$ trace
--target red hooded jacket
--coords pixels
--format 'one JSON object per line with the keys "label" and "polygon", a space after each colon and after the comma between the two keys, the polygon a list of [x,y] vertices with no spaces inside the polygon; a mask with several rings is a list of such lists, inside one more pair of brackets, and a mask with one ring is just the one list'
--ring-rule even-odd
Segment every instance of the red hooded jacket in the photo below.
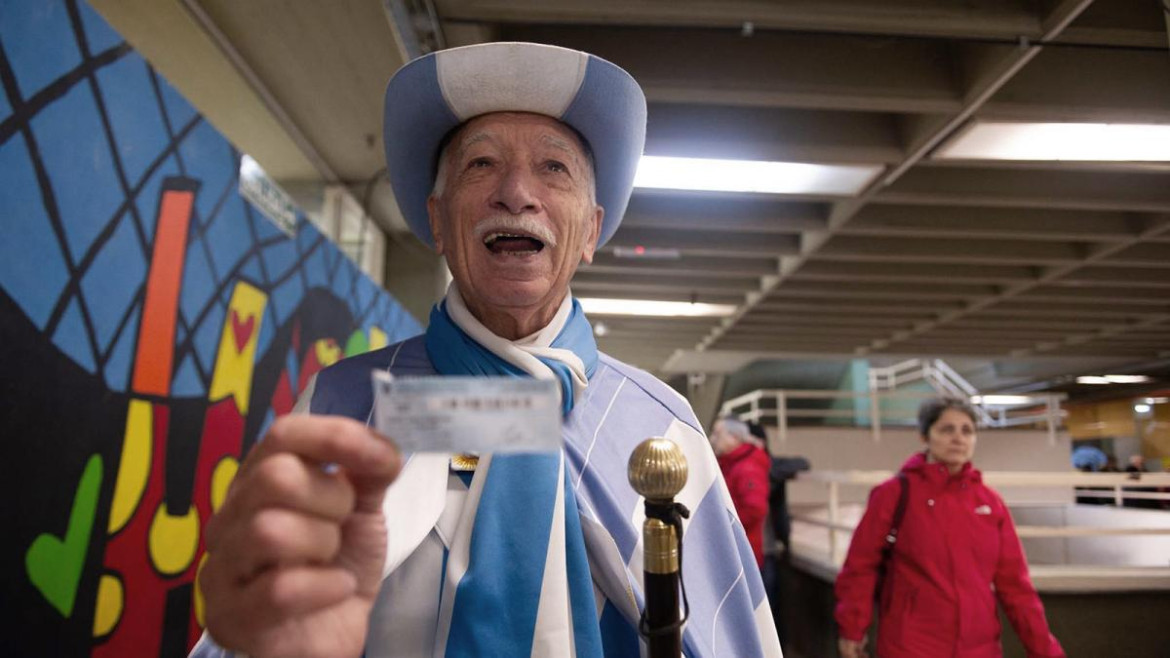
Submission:
{"label": "red hooded jacket", "polygon": [[[999,495],[983,484],[980,472],[968,464],[953,478],[942,464],[929,463],[922,453],[912,456],[902,467],[908,489],[905,511],[881,590],[877,655],[884,658],[999,658],[1002,654],[996,600],[1002,604],[1029,657],[1064,657],[1062,647],[1049,631],[1043,606],[1029,578],[1026,560],[1009,512]],[[854,533],[844,565],[836,581],[837,604],[835,614],[842,638],[861,641],[870,623],[874,605],[874,592],[884,539],[890,529],[900,493],[898,478],[892,478],[872,490],[866,512]]]}
{"label": "red hooded jacket", "polygon": [[758,564],[762,569],[763,561],[763,534],[764,524],[768,511],[770,458],[765,451],[751,443],[744,443],[732,451],[717,458],[738,516],[744,528]]}

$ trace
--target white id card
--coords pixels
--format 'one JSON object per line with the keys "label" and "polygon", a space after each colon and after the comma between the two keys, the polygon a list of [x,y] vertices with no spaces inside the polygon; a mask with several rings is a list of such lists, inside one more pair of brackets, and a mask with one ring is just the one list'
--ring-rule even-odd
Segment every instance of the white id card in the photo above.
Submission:
{"label": "white id card", "polygon": [[389,437],[406,453],[417,452],[469,453],[557,451],[561,446],[561,411],[555,381],[512,377],[462,377],[446,376],[395,378],[383,371],[373,371],[375,429]]}

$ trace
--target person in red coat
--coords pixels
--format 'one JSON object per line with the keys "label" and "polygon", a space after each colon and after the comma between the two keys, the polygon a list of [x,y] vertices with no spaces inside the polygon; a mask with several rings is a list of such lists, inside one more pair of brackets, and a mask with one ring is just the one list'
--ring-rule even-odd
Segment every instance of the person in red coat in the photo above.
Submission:
{"label": "person in red coat", "polygon": [[[872,490],[867,508],[855,532],[835,586],[837,601],[835,616],[839,629],[839,649],[843,658],[865,657],[865,638],[876,600],[880,610],[876,654],[883,658],[999,658],[1002,654],[996,600],[1002,607],[1030,657],[1064,657],[1062,646],[1050,632],[1041,601],[1029,577],[1027,563],[1011,517],[1000,495],[982,483],[981,473],[970,464],[976,443],[976,413],[967,403],[954,400],[928,400],[919,409],[919,431],[926,450],[909,457],[900,473]],[[886,538],[891,530],[902,487],[906,486],[906,504],[879,593],[875,596]]]}
{"label": "person in red coat", "polygon": [[711,434],[710,440],[728,488],[739,519],[744,528],[758,565],[763,567],[763,530],[768,511],[770,458],[750,432],[748,426],[743,422],[727,416],[717,421]]}

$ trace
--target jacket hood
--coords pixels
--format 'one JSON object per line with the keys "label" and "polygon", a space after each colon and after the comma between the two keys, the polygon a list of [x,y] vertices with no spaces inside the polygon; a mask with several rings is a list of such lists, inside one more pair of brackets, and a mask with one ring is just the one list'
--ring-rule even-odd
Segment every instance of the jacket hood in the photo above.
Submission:
{"label": "jacket hood", "polygon": [[767,453],[762,449],[749,442],[745,442],[731,451],[723,455],[718,455],[717,460],[721,465],[735,463],[745,458],[749,458],[764,465],[766,470],[771,468],[771,460]]}
{"label": "jacket hood", "polygon": [[[943,465],[928,463],[925,451],[919,451],[911,455],[903,464],[901,471],[908,474],[915,473],[932,479],[936,477],[946,480],[949,476]],[[978,483],[982,482],[981,472],[973,466],[972,462],[967,462],[956,477],[960,479]]]}

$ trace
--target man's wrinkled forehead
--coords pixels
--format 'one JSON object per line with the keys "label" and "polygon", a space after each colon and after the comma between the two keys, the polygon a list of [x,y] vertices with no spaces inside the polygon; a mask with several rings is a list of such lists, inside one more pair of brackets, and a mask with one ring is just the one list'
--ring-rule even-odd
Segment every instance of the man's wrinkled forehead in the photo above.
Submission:
{"label": "man's wrinkled forehead", "polygon": [[539,130],[539,142],[583,162],[589,160],[589,148],[583,137],[573,128],[555,119],[541,115],[525,113],[492,113],[471,119],[455,129],[441,147],[453,146],[454,156],[461,157],[471,148],[477,144],[486,143],[498,143],[504,129],[503,124],[511,117],[530,117],[536,120],[530,122],[534,130]]}

